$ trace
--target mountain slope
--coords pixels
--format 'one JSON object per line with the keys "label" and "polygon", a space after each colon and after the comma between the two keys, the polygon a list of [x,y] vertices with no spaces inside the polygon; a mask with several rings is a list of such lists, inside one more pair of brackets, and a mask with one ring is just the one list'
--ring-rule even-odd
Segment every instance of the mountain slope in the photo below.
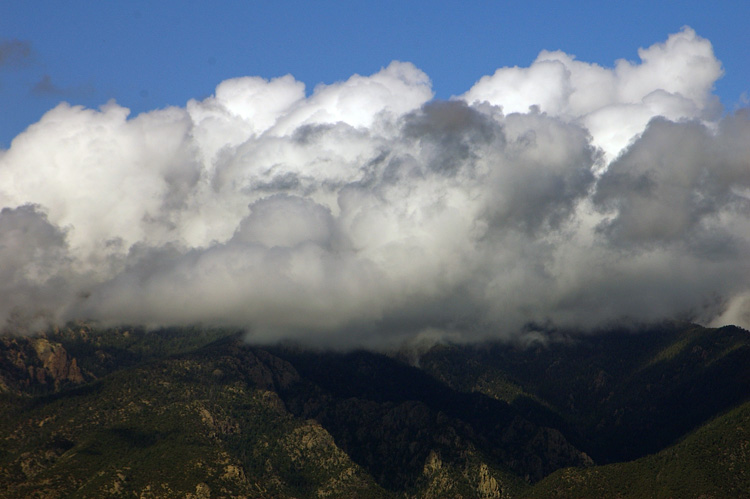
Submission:
{"label": "mountain slope", "polygon": [[[221,496],[279,497],[369,496],[498,497],[515,495],[526,486],[520,472],[540,478],[561,466],[590,463],[555,430],[536,427],[507,407],[481,421],[468,419],[466,411],[449,413],[450,405],[439,400],[470,401],[470,406],[483,414],[483,402],[500,407],[490,397],[458,393],[409,366],[380,355],[364,353],[350,355],[310,354],[307,360],[360,383],[348,394],[313,370],[300,355],[289,357],[302,368],[264,349],[248,347],[237,336],[190,338],[198,346],[184,353],[186,339],[173,332],[109,331],[64,332],[44,338],[69,363],[81,364],[81,378],[72,385],[29,382],[25,369],[11,369],[21,350],[30,354],[23,359],[31,365],[40,361],[27,351],[35,339],[5,339],[4,358],[6,385],[21,387],[5,394],[0,415],[4,451],[0,455],[0,492],[6,497],[26,497],[33,492],[90,497],[131,494],[176,497],[208,493]],[[400,393],[392,383],[368,385],[369,380],[397,380],[406,375],[419,381]],[[490,452],[490,444],[505,439],[501,452]],[[352,369],[375,376],[353,376]]]}
{"label": "mountain slope", "polygon": [[319,424],[293,418],[272,390],[276,383],[282,383],[294,372],[284,366],[269,366],[245,347],[211,356],[179,355],[126,367],[82,387],[30,398],[6,395],[1,415],[5,450],[0,457],[0,495],[7,497],[30,497],[37,493],[99,497],[136,494],[147,497],[181,497],[204,494],[239,497],[354,495],[378,493],[379,486],[343,453]]}
{"label": "mountain slope", "polygon": [[567,469],[558,471],[547,477],[531,489],[524,497],[634,497],[701,497],[705,498],[750,497],[750,409],[750,401],[708,423],[677,444],[656,454],[641,458],[635,461],[585,469]]}
{"label": "mountain slope", "polygon": [[240,333],[194,328],[155,331],[127,328],[98,330],[82,324],[33,338],[0,337],[0,497],[346,497],[480,497],[636,495],[652,489],[668,496],[741,495],[748,490],[747,428],[750,398],[750,338],[747,331],[732,327],[713,329],[677,323],[635,333],[622,331],[594,337],[567,337],[526,348],[507,344],[437,345],[418,356],[407,351],[386,355],[363,351],[343,353],[313,351],[291,346],[258,348],[244,344]]}
{"label": "mountain slope", "polygon": [[659,451],[714,417],[750,398],[750,332],[734,327],[711,329],[689,324],[674,323],[638,332],[623,331],[583,338],[564,338],[559,342],[525,348],[506,344],[433,348],[419,359],[422,369],[451,386],[466,391],[477,391],[508,402],[533,421],[560,429],[572,442],[599,463],[628,461]]}

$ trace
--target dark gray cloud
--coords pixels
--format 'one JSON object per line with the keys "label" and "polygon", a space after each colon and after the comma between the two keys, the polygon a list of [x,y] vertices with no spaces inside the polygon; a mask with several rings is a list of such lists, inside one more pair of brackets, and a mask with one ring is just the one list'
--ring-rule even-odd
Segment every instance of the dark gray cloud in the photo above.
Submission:
{"label": "dark gray cloud", "polygon": [[45,327],[54,322],[61,307],[72,299],[67,288],[76,278],[70,272],[69,267],[72,262],[69,258],[65,231],[50,223],[39,206],[25,205],[15,208],[3,208],[0,212],[0,292],[0,313],[13,327],[22,331],[33,330],[37,327]]}
{"label": "dark gray cloud", "polygon": [[490,117],[470,107],[463,101],[435,101],[427,104],[421,109],[406,116],[403,125],[403,134],[406,139],[414,140],[422,150],[432,156],[425,164],[433,171],[450,176],[457,175],[460,168],[473,168],[480,148],[492,143],[497,147],[504,147],[504,135],[499,124]]}
{"label": "dark gray cloud", "polygon": [[698,122],[676,123],[661,119],[652,121],[643,134],[620,158],[611,165],[598,181],[594,201],[601,209],[615,214],[600,225],[600,229],[616,244],[635,245],[689,244],[704,238],[725,239],[731,235],[722,236],[722,232],[730,229],[721,227],[720,217],[745,216],[750,213],[750,200],[746,194],[750,187],[749,148],[743,143],[749,132],[746,110],[721,121],[715,131]]}

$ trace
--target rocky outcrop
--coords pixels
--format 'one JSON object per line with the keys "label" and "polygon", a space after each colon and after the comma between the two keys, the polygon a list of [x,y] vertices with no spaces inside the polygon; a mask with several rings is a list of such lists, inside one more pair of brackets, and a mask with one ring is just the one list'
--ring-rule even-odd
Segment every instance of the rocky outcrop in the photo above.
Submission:
{"label": "rocky outcrop", "polygon": [[37,355],[38,360],[42,363],[42,368],[44,375],[57,385],[65,380],[77,384],[83,383],[84,379],[75,358],[71,358],[61,344],[57,343],[53,343],[44,338],[37,338],[33,340],[33,346]]}
{"label": "rocky outcrop", "polygon": [[0,392],[21,394],[30,390],[35,391],[59,390],[66,385],[83,383],[85,379],[76,359],[71,357],[63,346],[59,343],[51,341],[43,337],[25,338],[13,337],[1,337],[0,342]]}
{"label": "rocky outcrop", "polygon": [[479,497],[483,499],[493,499],[501,497],[501,491],[497,481],[490,473],[488,466],[486,464],[482,463],[480,467],[479,474],[478,485]]}
{"label": "rocky outcrop", "polygon": [[454,482],[451,478],[438,453],[432,450],[428,455],[423,468],[422,475],[425,483],[421,488],[421,493],[424,498],[428,499],[448,496],[454,487]]}
{"label": "rocky outcrop", "polygon": [[531,422],[506,403],[475,393],[464,393],[453,390],[415,368],[375,353],[330,354],[301,353],[279,349],[275,353],[286,361],[298,374],[299,380],[278,392],[289,411],[297,417],[316,420],[331,434],[339,446],[370,473],[381,486],[393,490],[424,490],[427,497],[456,497],[472,490],[471,496],[497,497],[503,495],[503,486],[488,466],[482,473],[481,462],[504,467],[531,484],[559,468],[591,465],[591,460],[569,442],[559,431]]}

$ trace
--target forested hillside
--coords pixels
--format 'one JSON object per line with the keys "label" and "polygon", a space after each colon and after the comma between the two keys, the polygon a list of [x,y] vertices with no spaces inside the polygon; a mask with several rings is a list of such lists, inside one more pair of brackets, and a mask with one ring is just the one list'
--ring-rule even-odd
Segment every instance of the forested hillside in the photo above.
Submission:
{"label": "forested hillside", "polygon": [[240,332],[194,328],[147,331],[138,328],[100,329],[81,323],[37,337],[0,337],[0,495],[10,497],[519,497],[641,496],[646,495],[727,497],[749,494],[750,333],[736,327],[709,329],[690,324],[673,323],[655,328],[582,337],[554,334],[546,344],[436,345],[426,350],[327,352],[292,346],[259,347],[246,344]]}

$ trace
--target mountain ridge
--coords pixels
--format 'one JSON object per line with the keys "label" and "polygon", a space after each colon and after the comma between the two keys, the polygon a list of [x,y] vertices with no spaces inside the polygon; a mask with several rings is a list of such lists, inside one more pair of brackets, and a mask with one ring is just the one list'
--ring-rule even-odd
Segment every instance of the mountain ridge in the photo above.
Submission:
{"label": "mountain ridge", "polygon": [[[715,422],[734,413],[735,428],[747,424],[747,404],[750,397],[750,340],[748,332],[734,327],[714,329],[675,323],[639,333],[619,333],[522,348],[511,344],[437,345],[420,353],[418,367],[407,351],[387,354],[366,351],[324,352],[289,346],[245,345],[240,332],[194,328],[147,331],[136,328],[99,329],[83,324],[52,331],[42,337],[0,337],[0,396],[3,401],[0,428],[0,492],[8,497],[76,495],[80,497],[131,495],[150,497],[506,497],[582,494],[606,489],[611,465],[640,469],[643,462],[660,463],[670,474],[690,468],[691,455],[711,456],[723,450],[697,437],[719,424],[740,457],[732,461],[737,477],[730,490],[745,490],[748,464],[740,459],[746,434]],[[699,489],[709,495],[727,491],[709,480]],[[688,464],[671,471],[664,456],[677,456]],[[699,440],[698,451],[683,450],[691,438]],[[570,486],[592,482],[591,489]],[[636,486],[622,490],[643,491]]]}

